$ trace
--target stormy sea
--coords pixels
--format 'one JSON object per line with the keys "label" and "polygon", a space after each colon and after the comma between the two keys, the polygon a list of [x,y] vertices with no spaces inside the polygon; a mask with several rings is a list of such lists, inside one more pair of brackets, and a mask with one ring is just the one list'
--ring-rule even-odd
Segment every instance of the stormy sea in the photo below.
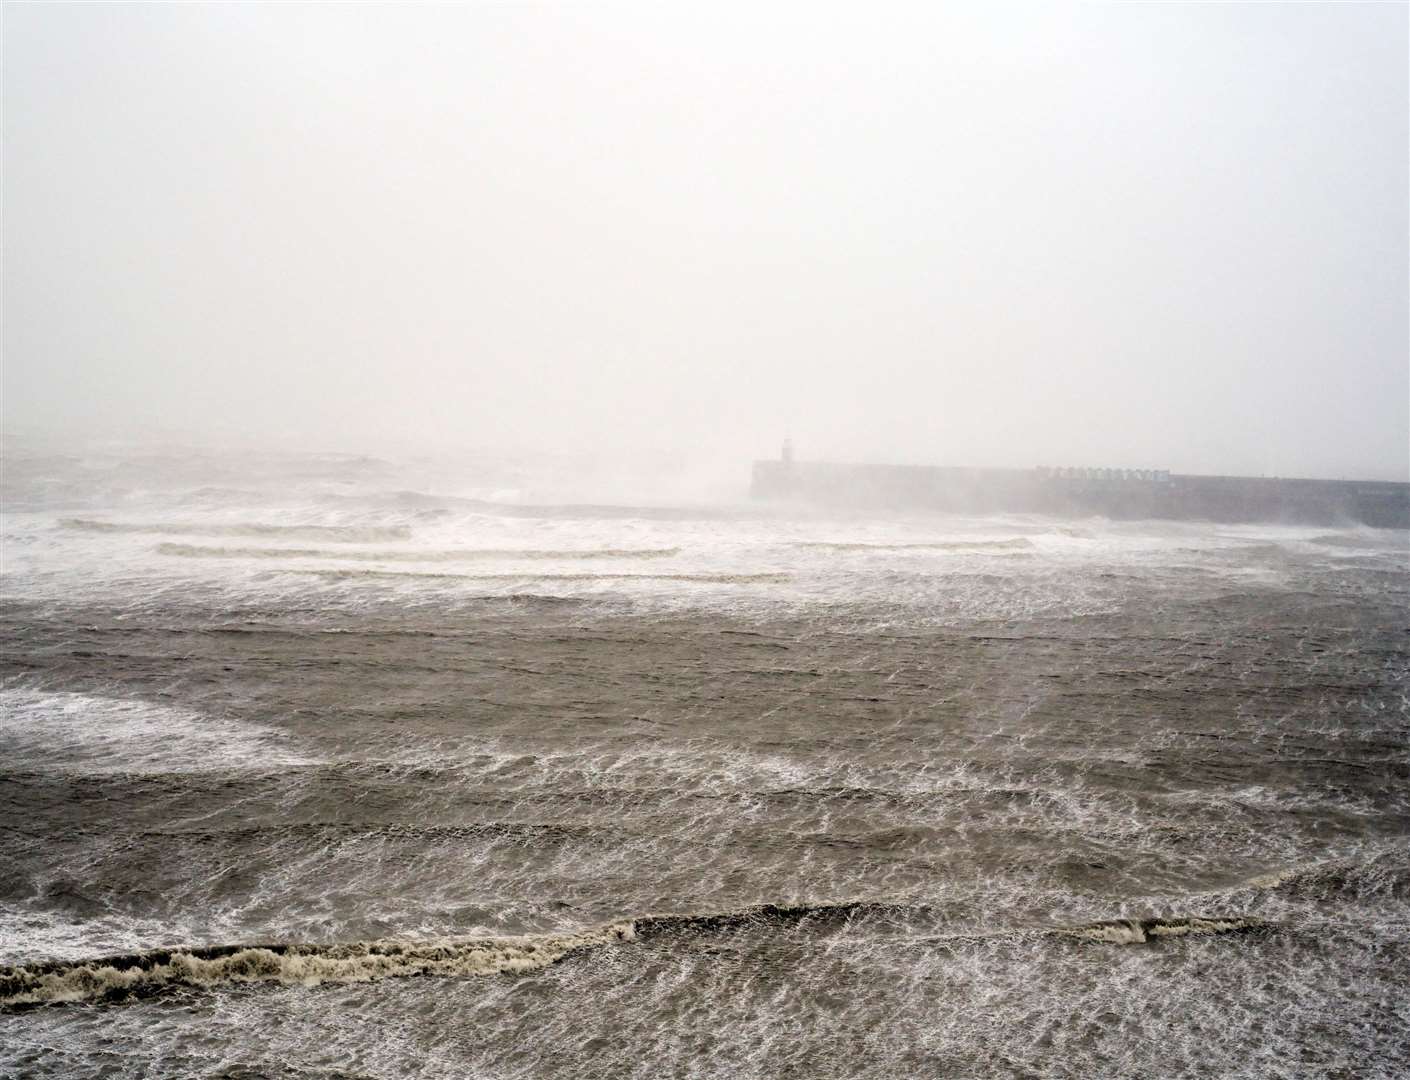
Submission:
{"label": "stormy sea", "polygon": [[592,475],[556,480],[551,463],[159,450],[8,449],[4,473],[0,713],[0,1075],[20,1077],[1400,1077],[1410,1061],[1410,535],[1357,527],[858,515],[750,503],[742,490],[699,496]]}

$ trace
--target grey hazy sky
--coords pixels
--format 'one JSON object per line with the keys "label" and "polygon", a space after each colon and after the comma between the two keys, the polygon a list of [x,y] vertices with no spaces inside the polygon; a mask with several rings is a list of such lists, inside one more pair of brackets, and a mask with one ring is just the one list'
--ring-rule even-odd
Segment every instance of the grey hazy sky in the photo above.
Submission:
{"label": "grey hazy sky", "polygon": [[1178,470],[1403,478],[1410,474],[1410,280],[1407,276],[1407,9],[1404,5],[954,6],[942,10],[856,3],[842,8],[555,6],[7,5],[4,10],[4,414],[9,430],[191,431],[352,448],[408,439],[451,445],[646,448],[747,457],[772,451],[788,429],[805,456],[963,464],[1164,466]]}

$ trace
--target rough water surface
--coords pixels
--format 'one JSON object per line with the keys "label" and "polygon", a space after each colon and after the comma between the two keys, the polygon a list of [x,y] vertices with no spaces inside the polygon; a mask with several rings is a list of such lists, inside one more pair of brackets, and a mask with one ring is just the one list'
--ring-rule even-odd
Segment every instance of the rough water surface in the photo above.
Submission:
{"label": "rough water surface", "polygon": [[1410,1061],[1410,536],[1378,530],[1056,520],[841,517],[741,505],[551,498],[490,475],[479,487],[364,458],[11,457],[6,468],[0,730],[0,1074],[43,1077],[642,1077],[1147,1076],[1400,1077]]}

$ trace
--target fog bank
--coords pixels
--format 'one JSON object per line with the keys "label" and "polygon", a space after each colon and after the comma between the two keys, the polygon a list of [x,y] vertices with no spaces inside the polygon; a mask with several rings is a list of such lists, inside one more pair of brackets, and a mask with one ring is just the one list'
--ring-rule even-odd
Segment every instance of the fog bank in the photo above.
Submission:
{"label": "fog bank", "polygon": [[526,448],[556,453],[652,453],[726,462],[773,454],[787,432],[807,458],[988,465],[1083,464],[1268,475],[1410,477],[1410,343],[1406,8],[1389,5],[1008,6],[992,10],[685,12],[636,7],[111,6],[10,5],[4,31],[4,417],[7,433],[195,440],[344,450]]}

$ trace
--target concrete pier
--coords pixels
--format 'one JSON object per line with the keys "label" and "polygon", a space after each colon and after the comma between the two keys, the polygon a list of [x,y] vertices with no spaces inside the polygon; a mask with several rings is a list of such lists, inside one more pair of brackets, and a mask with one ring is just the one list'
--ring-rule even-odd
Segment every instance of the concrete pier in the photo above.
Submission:
{"label": "concrete pier", "polygon": [[882,509],[918,509],[962,513],[1024,512],[1131,519],[1204,520],[1222,522],[1277,522],[1326,525],[1362,524],[1381,528],[1410,528],[1410,484],[1380,481],[1354,481],[1185,475],[1156,470],[1098,469],[1003,469],[822,463],[782,459],[755,462],[751,492],[754,498],[795,501],[823,506]]}

